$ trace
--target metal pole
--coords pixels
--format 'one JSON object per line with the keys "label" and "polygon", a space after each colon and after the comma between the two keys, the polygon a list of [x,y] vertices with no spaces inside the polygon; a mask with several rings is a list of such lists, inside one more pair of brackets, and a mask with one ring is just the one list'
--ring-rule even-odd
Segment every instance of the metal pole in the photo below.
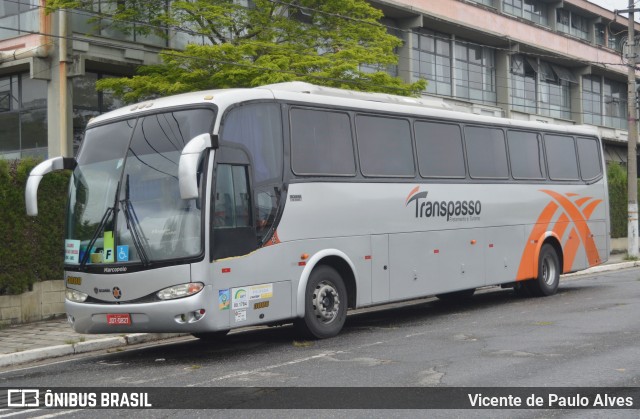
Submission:
{"label": "metal pole", "polygon": [[638,133],[637,118],[636,89],[636,46],[634,26],[634,0],[629,0],[628,35],[628,130],[628,157],[627,162],[628,184],[628,255],[631,257],[638,257],[639,253],[638,222],[637,179],[637,153],[636,155]]}

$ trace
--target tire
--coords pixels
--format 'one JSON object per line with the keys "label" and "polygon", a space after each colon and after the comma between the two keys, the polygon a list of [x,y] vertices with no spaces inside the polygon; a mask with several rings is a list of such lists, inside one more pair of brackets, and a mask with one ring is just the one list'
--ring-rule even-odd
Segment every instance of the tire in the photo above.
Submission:
{"label": "tire", "polygon": [[347,292],[342,278],[334,268],[326,265],[319,265],[312,271],[307,284],[305,294],[305,312],[304,317],[296,320],[295,325],[299,333],[308,338],[317,339],[322,339],[336,336],[341,330],[346,320],[347,304]]}
{"label": "tire", "polygon": [[199,339],[203,342],[209,343],[213,343],[223,341],[227,338],[226,337],[230,330],[220,330],[222,331],[210,332],[194,333],[191,335]]}
{"label": "tire", "polygon": [[455,303],[456,302],[462,302],[469,299],[473,296],[475,292],[475,288],[470,289],[453,292],[441,294],[435,296],[442,301],[447,302]]}
{"label": "tire", "polygon": [[556,293],[559,283],[561,269],[559,257],[554,247],[548,243],[543,245],[540,251],[538,262],[538,277],[518,284],[520,289],[516,288],[516,293],[520,295],[537,296],[549,296]]}

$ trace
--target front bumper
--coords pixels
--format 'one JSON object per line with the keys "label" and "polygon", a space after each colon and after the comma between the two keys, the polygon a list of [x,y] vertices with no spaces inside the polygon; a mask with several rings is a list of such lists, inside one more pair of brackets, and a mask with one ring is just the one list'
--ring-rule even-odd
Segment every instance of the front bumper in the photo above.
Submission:
{"label": "front bumper", "polygon": [[[80,333],[91,334],[136,333],[140,332],[163,333],[198,333],[229,329],[229,316],[216,316],[220,311],[216,310],[217,298],[209,284],[199,293],[188,297],[172,300],[148,303],[127,304],[126,302],[118,304],[97,304],[77,303],[65,300],[65,306],[69,321],[75,331]],[[131,318],[131,325],[107,325],[107,314],[129,314]],[[194,314],[204,309],[204,314],[200,317]]]}

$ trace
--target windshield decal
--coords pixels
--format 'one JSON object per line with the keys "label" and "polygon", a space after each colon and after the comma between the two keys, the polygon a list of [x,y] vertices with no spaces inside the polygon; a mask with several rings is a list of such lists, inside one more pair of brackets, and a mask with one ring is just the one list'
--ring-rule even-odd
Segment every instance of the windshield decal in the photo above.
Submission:
{"label": "windshield decal", "polygon": [[103,241],[104,245],[103,256],[103,263],[114,263],[114,251],[113,253],[114,246],[114,239],[112,231],[105,231]]}

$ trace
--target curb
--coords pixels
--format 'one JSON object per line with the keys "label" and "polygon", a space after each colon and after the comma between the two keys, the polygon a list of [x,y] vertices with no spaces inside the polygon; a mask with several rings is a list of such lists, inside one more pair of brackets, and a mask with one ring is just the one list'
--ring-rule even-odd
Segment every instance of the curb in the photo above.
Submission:
{"label": "curb", "polygon": [[[123,336],[112,337],[96,339],[71,344],[59,345],[29,350],[8,354],[0,355],[0,367],[5,367],[18,364],[71,355],[124,347],[149,342],[164,340],[171,338],[189,335],[184,333],[136,333]],[[640,261],[625,262],[601,265],[590,268],[579,272],[562,275],[562,278],[569,279],[581,276],[630,268],[640,267]]]}
{"label": "curb", "polygon": [[632,261],[624,262],[609,264],[605,264],[592,267],[582,271],[562,275],[562,278],[569,278],[586,275],[605,272],[613,271],[630,268],[640,267],[640,260],[636,261]]}
{"label": "curb", "polygon": [[188,335],[183,333],[138,333],[129,335],[89,340],[72,344],[59,345],[22,351],[13,353],[0,355],[0,367],[4,367],[18,364],[71,355],[116,348],[129,346],[133,345]]}

